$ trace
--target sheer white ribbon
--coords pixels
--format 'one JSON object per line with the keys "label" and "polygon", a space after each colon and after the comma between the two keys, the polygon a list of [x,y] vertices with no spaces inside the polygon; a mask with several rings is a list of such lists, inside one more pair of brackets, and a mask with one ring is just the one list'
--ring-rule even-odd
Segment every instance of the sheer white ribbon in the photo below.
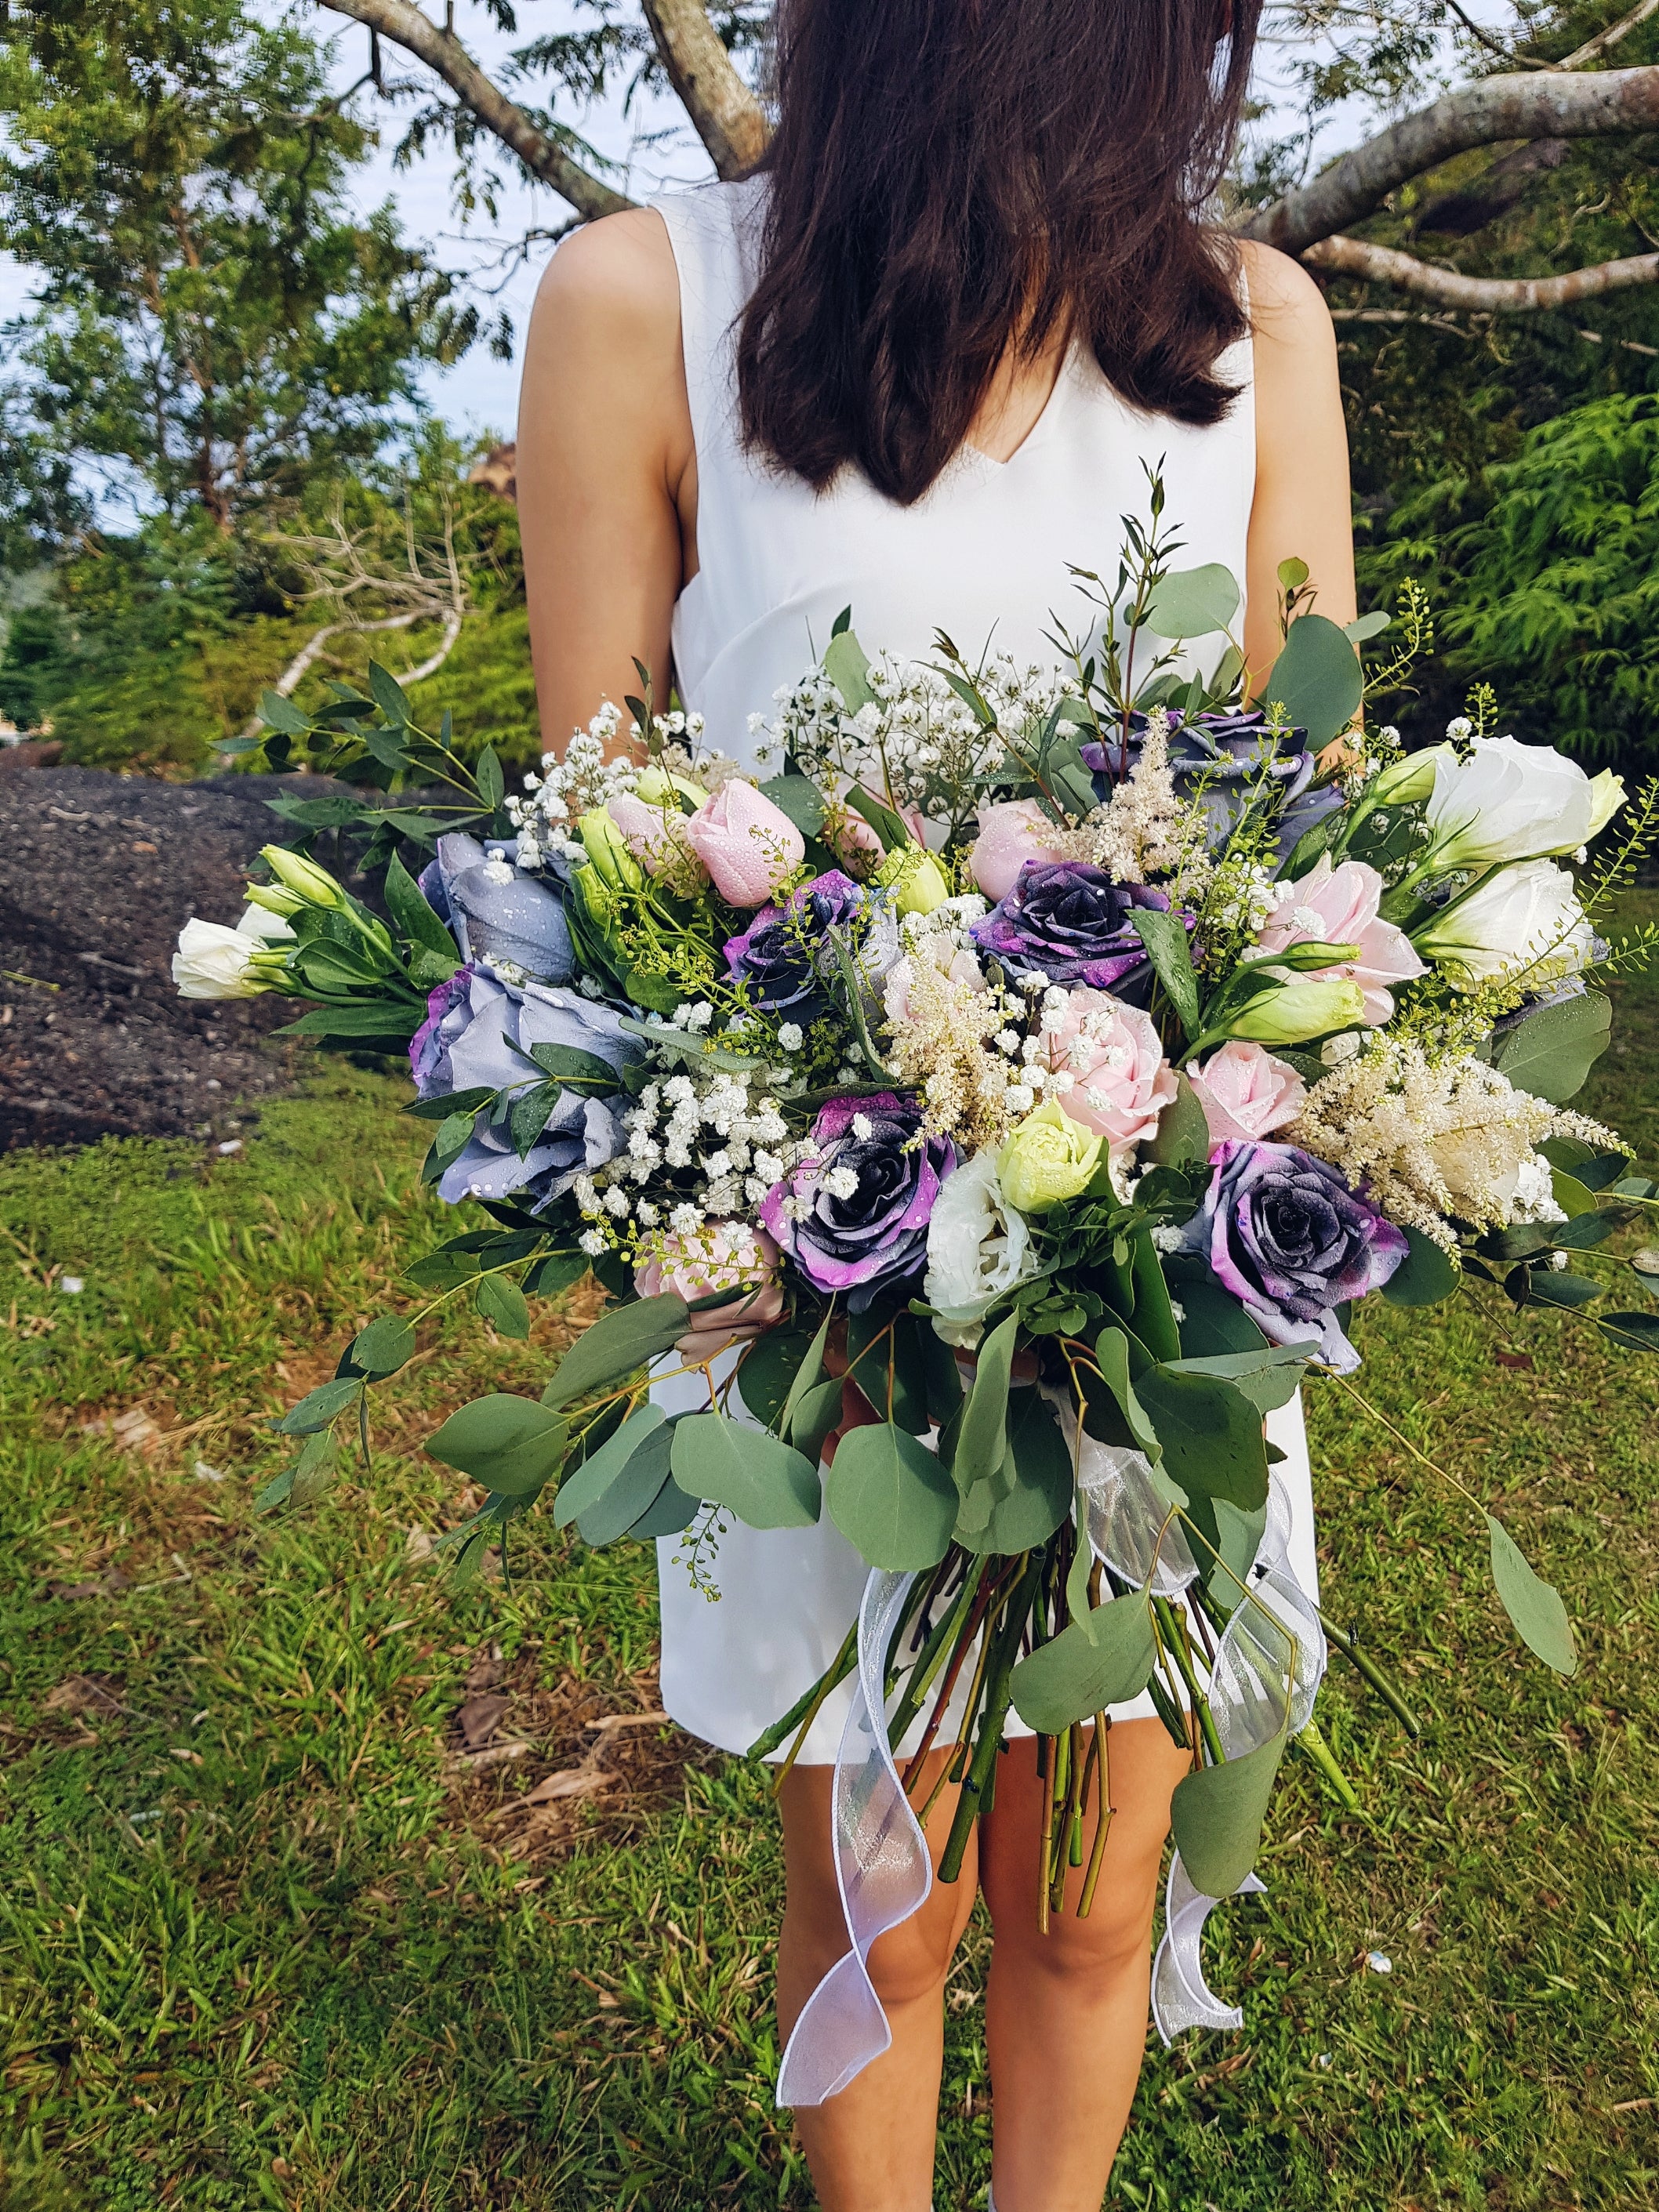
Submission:
{"label": "sheer white ribbon", "polygon": [[884,1692],[885,1659],[913,1576],[872,1569],[860,1605],[855,1690],[844,1727],[832,1780],[832,1822],[838,1886],[850,1947],[814,1990],[792,2031],[781,2068],[776,2101],[782,2106],[817,2106],[836,2094],[891,2045],[891,2031],[867,1971],[867,1955],[877,1937],[909,1917],[928,1897],[934,1877],[922,1832],[905,1795],[888,1744]]}
{"label": "sheer white ribbon", "polygon": [[[891,2032],[867,1969],[875,1939],[914,1915],[929,1895],[934,1880],[925,1840],[886,1741],[884,1680],[887,1656],[913,1576],[872,1569],[860,1602],[855,1685],[833,1773],[831,1813],[838,1887],[850,1947],[814,1990],[792,2031],[780,2071],[776,2100],[781,2106],[817,2106],[836,2094],[891,2045]],[[1267,1518],[1249,1577],[1253,1598],[1238,1602],[1218,1643],[1207,1692],[1224,1754],[1238,1758],[1281,1734],[1290,1697],[1290,1734],[1306,1725],[1324,1668],[1327,1648],[1316,1614],[1289,1565],[1290,1500],[1278,1477],[1270,1477]],[[1198,1564],[1140,1452],[1106,1446],[1084,1436],[1078,1461],[1079,1497],[1093,1553],[1121,1580],[1176,1598],[1198,1577]],[[1204,1924],[1218,1900],[1195,1889],[1176,1851],[1166,1886],[1165,1929],[1152,1968],[1152,2015],[1165,2045],[1187,2027],[1239,2028],[1243,2012],[1223,2004],[1205,1983],[1200,1951]],[[1236,1893],[1256,1893],[1265,1887],[1251,1874]]]}

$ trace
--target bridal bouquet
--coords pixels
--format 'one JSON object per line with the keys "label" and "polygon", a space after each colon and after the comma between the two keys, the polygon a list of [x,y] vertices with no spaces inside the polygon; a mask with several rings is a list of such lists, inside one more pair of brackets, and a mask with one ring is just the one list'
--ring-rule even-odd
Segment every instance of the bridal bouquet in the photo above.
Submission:
{"label": "bridal bouquet", "polygon": [[[757,1749],[778,1751],[851,1672],[898,1789],[914,1792],[935,1745],[962,1785],[939,1874],[951,1880],[991,1794],[1010,1707],[1037,1736],[1049,1790],[1040,1893],[1059,1905],[1095,1796],[1102,1815],[1081,1899],[1088,1911],[1108,1821],[1107,1708],[1146,1692],[1192,1766],[1175,1794],[1174,1831],[1192,1896],[1227,1896],[1248,1877],[1279,1756],[1297,1738],[1346,1792],[1311,1717],[1328,1638],[1412,1726],[1399,1694],[1296,1584],[1265,1422],[1311,1370],[1352,1391],[1354,1304],[1431,1306],[1474,1279],[1651,1351],[1654,1313],[1601,1307],[1623,1270],[1596,1249],[1656,1191],[1628,1171],[1627,1147],[1567,1105],[1608,1038],[1609,1004],[1593,975],[1649,948],[1607,944],[1596,917],[1659,820],[1659,802],[1498,732],[1487,694],[1426,751],[1360,725],[1363,644],[1386,618],[1339,628],[1309,608],[1301,563],[1280,570],[1283,652],[1253,685],[1233,635],[1241,593],[1224,568],[1174,567],[1153,521],[1135,526],[1115,581],[1079,572],[1090,619],[1048,670],[970,660],[945,636],[925,665],[866,653],[844,617],[817,665],[752,727],[763,781],[708,747],[697,718],[609,707],[513,797],[482,777],[468,828],[398,815],[432,850],[418,878],[392,858],[379,916],[313,862],[276,847],[236,929],[190,923],[176,968],[185,992],[285,990],[314,1002],[297,1028],[339,1042],[406,1045],[440,1193],[483,1217],[409,1271],[433,1303],[465,1295],[498,1331],[527,1334],[527,1297],[564,1293],[591,1271],[615,1302],[568,1352],[539,1398],[491,1395],[453,1413],[428,1447],[489,1492],[451,1543],[467,1568],[541,1499],[590,1542],[676,1536],[681,1567],[717,1597],[721,1528],[835,1523],[872,1570],[862,1633]],[[307,1441],[267,1498],[305,1492],[327,1471],[333,1433],[414,1351],[420,1314],[378,1318],[280,1428]],[[1565,1611],[1494,1517],[1484,1516],[1497,1589],[1522,1641],[1563,1673],[1575,1665]],[[377,670],[373,701],[337,685],[327,741],[380,761],[422,758],[401,693]],[[704,1377],[702,1409],[668,1413],[651,1393],[665,1371]]]}

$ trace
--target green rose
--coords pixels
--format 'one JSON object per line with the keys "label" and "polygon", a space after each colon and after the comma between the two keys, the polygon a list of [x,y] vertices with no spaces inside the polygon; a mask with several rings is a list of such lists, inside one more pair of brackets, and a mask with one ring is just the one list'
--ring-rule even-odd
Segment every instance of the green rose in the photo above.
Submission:
{"label": "green rose", "polygon": [[924,915],[931,912],[950,896],[949,885],[937,860],[929,853],[916,846],[907,846],[890,854],[877,870],[873,880],[878,886],[892,890],[896,909],[902,914]]}
{"label": "green rose", "polygon": [[1103,1138],[1069,1118],[1057,1100],[1051,1097],[1030,1115],[1008,1135],[999,1158],[998,1173],[1005,1201],[1022,1214],[1040,1211],[1081,1193],[1093,1176],[1103,1151]]}

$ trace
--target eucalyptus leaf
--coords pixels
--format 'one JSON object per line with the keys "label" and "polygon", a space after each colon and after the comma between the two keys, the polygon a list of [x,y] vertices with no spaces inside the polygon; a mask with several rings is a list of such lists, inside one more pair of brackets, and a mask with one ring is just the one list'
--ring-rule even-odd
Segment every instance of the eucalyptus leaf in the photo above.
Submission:
{"label": "eucalyptus leaf", "polygon": [[1498,1592],[1515,1628],[1529,1650],[1557,1672],[1570,1676],[1577,1671],[1577,1657],[1574,1638],[1564,1603],[1556,1589],[1535,1573],[1501,1522],[1489,1514],[1492,1569]]}
{"label": "eucalyptus leaf", "polygon": [[1165,1363],[1165,1372],[1208,1375],[1237,1386],[1262,1415],[1290,1401],[1303,1381],[1310,1347],[1271,1346],[1260,1350],[1180,1359]]}
{"label": "eucalyptus leaf", "polygon": [[818,1465],[829,1433],[841,1422],[843,1401],[841,1381],[830,1378],[814,1385],[801,1396],[790,1418],[789,1438],[796,1449],[814,1466]]}
{"label": "eucalyptus leaf", "polygon": [[1290,724],[1304,729],[1310,748],[1316,751],[1347,728],[1363,698],[1363,675],[1356,650],[1340,626],[1316,614],[1306,614],[1291,622],[1280,653],[1258,693],[1262,703],[1282,708]]}
{"label": "eucalyptus leaf", "polygon": [[1462,1283],[1462,1271],[1454,1257],[1432,1238],[1409,1225],[1403,1231],[1408,1247],[1407,1255],[1381,1288],[1385,1302],[1405,1308],[1420,1308],[1437,1304],[1456,1292]]}
{"label": "eucalyptus leaf", "polygon": [[1157,1428],[1131,1382],[1127,1338],[1122,1329],[1109,1326],[1101,1332],[1096,1343],[1096,1360],[1121,1411],[1136,1446],[1152,1459],[1159,1457],[1162,1448]]}
{"label": "eucalyptus leaf", "polygon": [[1176,1785],[1171,1802],[1171,1827],[1184,1867],[1195,1888],[1210,1897],[1224,1898],[1234,1894],[1251,1871],[1260,1847],[1261,1830],[1286,1738],[1282,1733],[1243,1756],[1188,1774]]}
{"label": "eucalyptus leaf", "polygon": [[514,1497],[532,1495],[556,1474],[568,1449],[568,1427],[560,1414],[534,1401],[511,1394],[495,1394],[464,1406],[448,1418],[427,1442],[426,1449],[434,1457],[459,1469],[500,1495]]}
{"label": "eucalyptus leaf", "polygon": [[799,1453],[775,1437],[712,1412],[683,1417],[675,1425],[671,1465],[674,1479],[687,1493],[726,1509],[750,1527],[761,1529],[811,1526],[818,1520],[822,1504],[819,1478],[814,1467]]}
{"label": "eucalyptus leaf", "polygon": [[399,1316],[383,1316],[369,1324],[353,1340],[350,1354],[356,1365],[365,1375],[380,1377],[398,1371],[412,1356],[416,1347],[416,1334],[411,1323]]}
{"label": "eucalyptus leaf", "polygon": [[843,1433],[823,1483],[823,1502],[831,1519],[870,1566],[896,1571],[919,1571],[937,1564],[949,1546],[959,1503],[955,1486],[935,1453],[899,1425],[886,1423],[857,1427]]}
{"label": "eucalyptus leaf", "polygon": [[1516,1087],[1554,1104],[1565,1103],[1576,1095],[1610,1040],[1612,1004],[1603,993],[1589,991],[1538,1009],[1495,1038],[1491,1064]]}
{"label": "eucalyptus leaf", "polygon": [[702,1501],[688,1495],[674,1482],[671,1475],[662,1486],[651,1506],[623,1533],[633,1540],[649,1541],[676,1534],[685,1528],[702,1509]]}
{"label": "eucalyptus leaf", "polygon": [[810,1340],[803,1330],[772,1329],[754,1340],[744,1351],[736,1375],[737,1387],[744,1404],[763,1426],[779,1434],[784,1433],[783,1413],[790,1397],[794,1377],[800,1372],[810,1350]]}
{"label": "eucalyptus leaf", "polygon": [[530,1316],[527,1303],[520,1288],[509,1278],[496,1273],[481,1276],[474,1293],[474,1304],[479,1314],[505,1336],[516,1340],[527,1340],[530,1332]]}
{"label": "eucalyptus leaf", "polygon": [[1268,1469],[1261,1412],[1237,1383],[1167,1364],[1157,1364],[1137,1378],[1137,1394],[1157,1431],[1168,1474],[1188,1492],[1224,1498],[1243,1510],[1251,1511],[1267,1498]]}
{"label": "eucalyptus leaf", "polygon": [[1183,1353],[1188,1357],[1206,1357],[1219,1353],[1249,1352],[1265,1347],[1267,1340],[1241,1305],[1213,1278],[1207,1275],[1194,1281],[1182,1280],[1177,1289],[1184,1315],[1179,1325]]}
{"label": "eucalyptus leaf", "polygon": [[339,1414],[356,1403],[363,1390],[362,1379],[347,1376],[335,1378],[315,1388],[271,1425],[279,1434],[307,1436],[328,1427]]}
{"label": "eucalyptus leaf", "polygon": [[647,1466],[655,1469],[653,1486],[636,1495],[637,1485],[628,1487],[623,1501],[627,1505],[606,1536],[590,1534],[584,1522],[583,1534],[591,1543],[605,1542],[623,1533],[650,1505],[669,1474],[667,1419],[660,1407],[647,1403],[633,1411],[604,1443],[565,1475],[560,1484],[554,1510],[555,1524],[564,1528],[605,1504],[613,1486],[619,1486],[633,1460],[653,1437],[663,1437],[663,1449]]}
{"label": "eucalyptus leaf", "polygon": [[1615,1342],[1627,1348],[1659,1352],[1659,1316],[1644,1310],[1632,1310],[1597,1316],[1599,1326]]}
{"label": "eucalyptus leaf", "polygon": [[1007,1447],[1006,1421],[1012,1358],[1018,1324],[1018,1315],[1011,1315],[981,1343],[975,1379],[957,1433],[951,1471],[959,1492],[965,1496],[976,1484],[991,1480],[1000,1470]]}
{"label": "eucalyptus leaf", "polygon": [[1221,563],[1209,563],[1194,568],[1166,574],[1152,589],[1143,624],[1158,636],[1170,640],[1197,638],[1227,630],[1241,605],[1240,586],[1231,570]]}
{"label": "eucalyptus leaf", "polygon": [[1156,1650],[1151,1611],[1145,1592],[1136,1591],[1111,1600],[1076,1620],[1015,1666],[1011,1682],[1014,1709],[1034,1734],[1054,1735],[1112,1705],[1128,1702],[1143,1692],[1154,1668]]}
{"label": "eucalyptus leaf", "polygon": [[569,1348],[543,1394],[542,1404],[551,1408],[566,1406],[624,1379],[672,1348],[678,1338],[687,1333],[690,1316],[684,1300],[672,1293],[611,1307],[587,1328]]}

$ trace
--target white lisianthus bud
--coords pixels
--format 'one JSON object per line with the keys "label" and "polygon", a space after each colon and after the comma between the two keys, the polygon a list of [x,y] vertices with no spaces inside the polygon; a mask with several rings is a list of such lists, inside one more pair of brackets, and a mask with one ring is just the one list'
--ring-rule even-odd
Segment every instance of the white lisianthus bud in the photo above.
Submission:
{"label": "white lisianthus bud", "polygon": [[193,917],[184,925],[172,963],[173,977],[179,994],[187,999],[223,1000],[249,998],[272,987],[254,968],[253,956],[259,939],[240,929]]}

